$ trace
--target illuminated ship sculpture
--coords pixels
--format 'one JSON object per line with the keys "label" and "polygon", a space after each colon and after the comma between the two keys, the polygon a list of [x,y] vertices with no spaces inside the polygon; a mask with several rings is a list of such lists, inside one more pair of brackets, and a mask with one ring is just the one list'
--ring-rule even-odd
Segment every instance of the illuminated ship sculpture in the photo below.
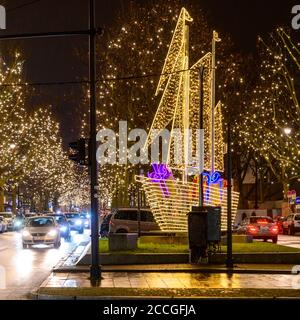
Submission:
{"label": "illuminated ship sculpture", "polygon": [[[203,150],[202,164],[204,181],[203,189],[204,197],[204,205],[213,206],[222,206],[222,230],[226,229],[227,221],[227,196],[226,181],[222,179],[221,173],[224,169],[224,156],[223,125],[221,107],[221,103],[215,104],[215,52],[216,42],[220,40],[217,33],[213,32],[212,53],[208,53],[193,65],[189,66],[189,24],[193,21],[186,9],[182,7],[157,88],[156,95],[161,94],[160,102],[148,136],[146,148],[150,146],[164,129],[170,129],[171,132],[167,158],[162,164],[152,164],[153,171],[146,176],[136,176],[137,181],[141,182],[151,209],[162,231],[187,231],[187,214],[193,206],[199,205],[199,186],[198,179],[201,166],[199,157],[198,163],[191,165],[188,160],[191,154],[195,156],[199,152],[196,140],[194,129],[199,129],[200,117],[199,111],[200,101],[200,69],[203,69],[202,87],[204,134],[202,150]],[[174,140],[172,133],[179,130],[182,135],[181,153],[182,157],[181,161],[174,163],[173,158],[175,150]],[[232,192],[232,221],[235,217],[239,198],[238,192]],[[192,129],[192,134],[188,136],[188,131]]]}

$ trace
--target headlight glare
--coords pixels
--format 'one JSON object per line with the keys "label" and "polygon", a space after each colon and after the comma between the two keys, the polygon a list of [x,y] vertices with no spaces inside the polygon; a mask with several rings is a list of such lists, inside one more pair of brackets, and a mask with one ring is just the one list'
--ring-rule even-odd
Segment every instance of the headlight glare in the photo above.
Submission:
{"label": "headlight glare", "polygon": [[56,236],[57,232],[57,231],[53,229],[54,230],[52,230],[48,232],[48,236],[53,236],[51,237]]}
{"label": "headlight glare", "polygon": [[82,221],[80,220],[76,220],[75,224],[79,226],[80,225],[82,224]]}
{"label": "headlight glare", "polygon": [[30,235],[29,231],[25,230],[22,232],[22,236],[25,237],[31,236]]}

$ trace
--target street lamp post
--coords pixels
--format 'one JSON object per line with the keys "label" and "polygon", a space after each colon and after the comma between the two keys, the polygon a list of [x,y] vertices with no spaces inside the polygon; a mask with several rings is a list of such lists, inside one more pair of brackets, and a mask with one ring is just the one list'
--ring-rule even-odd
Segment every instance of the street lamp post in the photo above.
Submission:
{"label": "street lamp post", "polygon": [[99,265],[99,228],[98,205],[98,171],[96,155],[96,37],[95,14],[95,0],[90,0],[90,16],[89,27],[90,31],[89,44],[89,68],[90,72],[89,76],[90,86],[90,144],[91,188],[91,246],[92,260],[90,270],[90,276],[92,281],[98,281],[101,277],[101,269]]}
{"label": "street lamp post", "polygon": [[[204,206],[203,185],[203,176],[202,172],[204,167],[204,148],[202,138],[201,140],[199,136],[199,145],[200,143],[199,150],[199,206],[200,208]],[[200,104],[199,123],[199,127],[201,134],[203,134],[204,124],[204,92],[203,88],[204,76],[205,68],[203,65],[200,69]]]}
{"label": "street lamp post", "polygon": [[227,268],[233,268],[232,244],[232,202],[231,204],[232,198],[232,163],[231,142],[231,127],[230,123],[228,123],[227,134],[228,143],[227,152],[227,181],[228,179],[227,188],[227,257],[226,264]]}
{"label": "street lamp post", "polygon": [[141,236],[141,193],[140,186],[138,186],[138,191],[137,189],[138,196],[137,194],[138,214],[138,238],[142,237]]}

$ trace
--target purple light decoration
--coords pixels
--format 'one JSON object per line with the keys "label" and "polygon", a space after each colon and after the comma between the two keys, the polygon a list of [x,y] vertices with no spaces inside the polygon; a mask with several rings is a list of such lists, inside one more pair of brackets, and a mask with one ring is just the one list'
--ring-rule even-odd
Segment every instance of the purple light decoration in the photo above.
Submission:
{"label": "purple light decoration", "polygon": [[166,164],[152,164],[152,166],[153,172],[148,172],[148,176],[151,180],[152,182],[161,184],[160,185],[160,187],[165,198],[166,197],[170,197],[170,193],[166,184],[166,180],[171,176],[172,176],[172,172],[166,167]]}

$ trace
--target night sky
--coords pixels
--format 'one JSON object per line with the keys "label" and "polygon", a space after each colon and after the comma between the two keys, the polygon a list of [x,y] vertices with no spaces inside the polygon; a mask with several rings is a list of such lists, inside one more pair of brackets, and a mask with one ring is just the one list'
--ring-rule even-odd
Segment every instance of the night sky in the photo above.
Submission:
{"label": "night sky", "polygon": [[[258,34],[264,35],[272,30],[277,25],[289,25],[292,18],[291,9],[298,2],[294,0],[209,0],[200,0],[210,23],[217,31],[229,33],[236,44],[236,49],[247,52],[254,52],[256,39]],[[19,48],[25,59],[25,76],[27,82],[49,82],[82,80],[88,76],[88,70],[87,65],[81,64],[76,53],[78,48],[88,51],[88,44],[87,37],[71,37],[73,38],[46,39],[19,41],[9,41],[1,44],[0,48]],[[88,25],[88,0],[0,0],[0,4],[4,5],[7,10],[7,31],[0,31],[0,34],[10,34],[26,32],[38,32],[72,30],[86,29]],[[36,95],[30,103],[37,104],[51,104],[57,119],[61,123],[62,133],[65,145],[70,141],[77,138],[81,112],[79,106],[81,97],[77,86],[64,85],[66,86],[37,87]],[[126,0],[96,0],[97,12],[97,25],[105,28],[114,22],[114,18],[119,8]],[[143,3],[147,0],[135,0]]]}

